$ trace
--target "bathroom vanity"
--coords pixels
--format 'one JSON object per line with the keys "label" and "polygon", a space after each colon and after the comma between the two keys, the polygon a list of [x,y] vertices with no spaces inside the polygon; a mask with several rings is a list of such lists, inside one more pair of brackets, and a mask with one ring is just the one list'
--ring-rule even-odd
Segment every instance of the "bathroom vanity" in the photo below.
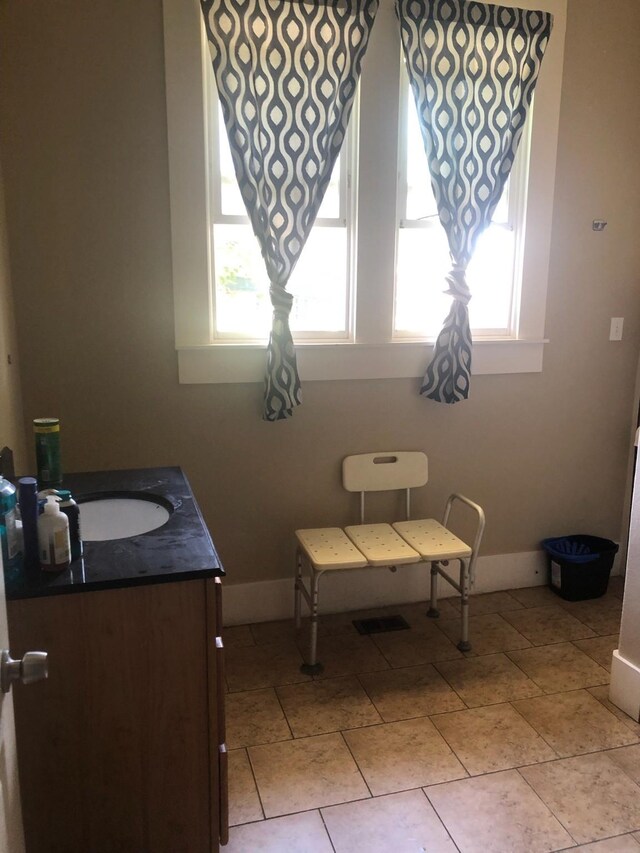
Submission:
{"label": "bathroom vanity", "polygon": [[186,478],[178,467],[68,475],[63,483],[77,498],[106,494],[146,495],[170,508],[168,521],[157,529],[127,538],[84,543],[84,557],[58,576],[39,572],[6,583],[12,652],[16,657],[33,648],[49,653],[49,679],[14,691],[20,777],[27,853],[211,853],[227,840],[227,757],[225,737],[221,578],[225,574]]}

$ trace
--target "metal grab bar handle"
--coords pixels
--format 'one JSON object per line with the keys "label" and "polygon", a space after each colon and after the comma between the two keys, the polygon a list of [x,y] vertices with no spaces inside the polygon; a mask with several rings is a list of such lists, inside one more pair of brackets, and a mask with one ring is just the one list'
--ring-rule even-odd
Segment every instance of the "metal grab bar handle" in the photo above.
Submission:
{"label": "metal grab bar handle", "polygon": [[443,519],[443,526],[447,527],[449,517],[452,506],[455,500],[458,500],[470,507],[478,515],[478,524],[472,548],[472,555],[469,567],[469,575],[471,587],[475,581],[475,564],[477,559],[479,548],[483,535],[485,527],[485,513],[481,506],[464,496],[458,493],[453,493],[448,498]]}

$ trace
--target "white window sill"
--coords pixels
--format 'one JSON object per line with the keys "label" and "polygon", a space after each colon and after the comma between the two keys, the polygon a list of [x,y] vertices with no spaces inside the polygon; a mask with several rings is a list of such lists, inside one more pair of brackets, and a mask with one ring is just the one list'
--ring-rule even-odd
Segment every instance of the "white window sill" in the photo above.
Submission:
{"label": "white window sill", "polygon": [[[303,381],[326,380],[422,378],[433,353],[433,343],[396,342],[378,345],[345,343],[341,344],[296,344],[299,374]],[[178,349],[179,381],[184,384],[251,383],[264,381],[266,347],[261,345],[222,344],[196,347],[186,347]],[[527,340],[501,339],[497,340],[478,340],[473,343],[472,370],[473,375],[524,373],[541,372],[545,340]]]}

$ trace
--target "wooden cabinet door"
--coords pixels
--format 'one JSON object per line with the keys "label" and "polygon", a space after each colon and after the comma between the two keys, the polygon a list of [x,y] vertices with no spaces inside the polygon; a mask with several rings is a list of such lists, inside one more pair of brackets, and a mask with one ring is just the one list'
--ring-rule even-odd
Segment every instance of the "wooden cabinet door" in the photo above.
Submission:
{"label": "wooden cabinet door", "polygon": [[212,792],[211,815],[211,833],[216,845],[228,843],[228,759],[226,743],[226,724],[225,713],[226,691],[222,611],[222,585],[219,577],[207,582],[207,594],[209,670],[209,702],[211,761],[211,780],[210,787]]}
{"label": "wooden cabinet door", "polygon": [[49,679],[16,694],[16,725],[27,853],[211,853],[210,806],[208,678],[206,582],[195,580],[9,602],[13,649],[16,656],[33,647],[49,651]]}
{"label": "wooden cabinet door", "polygon": [[[24,853],[24,844],[18,775],[17,750],[14,722],[13,696],[11,692],[0,693],[0,851],[11,851],[11,853]],[[11,651],[5,602],[4,576],[1,550],[0,553],[0,650],[5,649]]]}

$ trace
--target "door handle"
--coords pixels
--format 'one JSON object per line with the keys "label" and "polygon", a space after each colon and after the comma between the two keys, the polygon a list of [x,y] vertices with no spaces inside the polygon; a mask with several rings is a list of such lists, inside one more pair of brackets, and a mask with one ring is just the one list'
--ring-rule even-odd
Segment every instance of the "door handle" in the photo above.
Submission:
{"label": "door handle", "polygon": [[29,651],[20,659],[15,660],[11,658],[9,650],[3,649],[0,656],[0,687],[3,693],[8,693],[14,681],[20,681],[24,684],[28,684],[48,678],[48,656],[46,652],[38,651]]}

